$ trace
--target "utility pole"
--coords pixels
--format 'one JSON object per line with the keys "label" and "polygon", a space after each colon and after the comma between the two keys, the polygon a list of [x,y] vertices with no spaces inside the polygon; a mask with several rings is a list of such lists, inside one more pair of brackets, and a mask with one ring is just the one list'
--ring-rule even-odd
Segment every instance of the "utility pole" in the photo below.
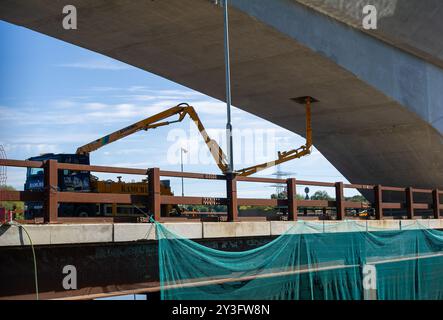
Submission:
{"label": "utility pole", "polygon": [[226,79],[226,93],[227,115],[227,122],[226,126],[227,142],[228,158],[229,164],[228,173],[232,173],[234,171],[233,152],[233,139],[232,135],[231,112],[231,94],[230,71],[229,38],[228,8],[228,0],[224,0],[224,35],[225,57]]}

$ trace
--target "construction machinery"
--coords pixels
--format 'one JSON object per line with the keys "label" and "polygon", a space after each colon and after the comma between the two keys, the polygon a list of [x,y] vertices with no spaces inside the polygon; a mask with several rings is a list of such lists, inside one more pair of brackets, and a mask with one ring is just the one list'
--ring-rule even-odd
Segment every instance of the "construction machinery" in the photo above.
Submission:
{"label": "construction machinery", "polygon": [[[140,131],[153,129],[183,121],[187,114],[195,124],[217,165],[223,174],[228,173],[229,166],[225,154],[217,142],[210,138],[194,108],[186,103],[182,103],[178,105],[93,141],[77,149],[76,154],[47,154],[27,159],[39,161],[54,159],[61,163],[90,164],[89,154],[104,146]],[[111,180],[101,180],[94,176],[88,171],[79,171],[63,170],[63,174],[59,176],[58,185],[61,191],[91,192],[106,193],[126,193],[145,196],[148,192],[148,183],[147,179],[137,182],[123,182],[119,176],[117,181]],[[128,214],[139,214],[145,212],[146,204],[142,204],[131,206],[125,206],[116,204],[108,205],[74,204],[61,203],[59,207],[59,216],[86,216]],[[247,176],[281,163],[307,155],[311,152],[312,142],[311,115],[310,107],[311,103],[311,97],[303,97],[306,107],[306,144],[296,149],[284,152],[279,152],[276,160],[267,162],[235,171],[233,175]],[[42,191],[44,177],[42,168],[28,168],[25,190],[36,191]],[[25,204],[25,218],[32,218],[42,215],[42,203],[29,202]],[[180,210],[179,206],[164,205],[162,209],[162,215],[180,215]],[[161,195],[173,195],[170,186],[169,180],[161,180]],[[179,115],[177,119],[169,121],[165,120],[175,115]]]}
{"label": "construction machinery", "polygon": [[[76,153],[80,155],[85,155],[115,141],[119,140],[127,136],[142,130],[154,129],[160,127],[183,121],[187,114],[196,125],[217,165],[223,174],[226,174],[228,170],[228,164],[226,155],[216,141],[210,138],[194,108],[186,103],[182,103],[176,106],[110,134],[78,148]],[[311,108],[312,97],[299,97],[297,101],[304,102],[306,109],[306,143],[298,148],[283,152],[278,152],[278,158],[275,160],[256,165],[238,170],[234,172],[238,176],[248,176],[279,164],[310,154],[312,145]],[[174,115],[178,115],[178,119],[171,121],[162,121]]]}
{"label": "construction machinery", "polygon": [[[182,103],[178,105],[124,128],[107,135],[83,146],[78,148],[76,153],[79,155],[86,155],[102,147],[139,131],[152,129],[180,122],[188,115],[197,127],[218,166],[224,174],[228,168],[226,156],[216,141],[209,137],[201,121],[194,108],[186,103]],[[178,119],[171,121],[162,121],[174,115],[178,115]]]}
{"label": "construction machinery", "polygon": [[312,137],[311,114],[311,103],[317,101],[311,97],[307,96],[305,97],[296,98],[295,101],[301,104],[305,104],[306,130],[306,143],[298,148],[287,151],[282,152],[278,152],[278,158],[275,160],[245,168],[236,171],[236,174],[240,176],[248,176],[271,167],[275,166],[288,161],[308,155],[311,153],[312,143]]}

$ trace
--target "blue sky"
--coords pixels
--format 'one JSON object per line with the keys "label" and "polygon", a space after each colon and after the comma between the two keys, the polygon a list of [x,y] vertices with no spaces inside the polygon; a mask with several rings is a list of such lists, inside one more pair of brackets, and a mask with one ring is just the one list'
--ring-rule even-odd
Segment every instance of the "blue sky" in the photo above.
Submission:
{"label": "blue sky", "polygon": [[[208,131],[226,151],[224,130],[226,121],[225,103],[147,72],[79,47],[0,21],[0,141],[10,159],[24,159],[47,152],[62,153],[74,153],[79,146],[182,102],[187,102],[195,107]],[[194,172],[219,173],[218,168],[209,157],[203,144],[189,119],[180,123],[146,132],[140,132],[91,153],[91,164],[140,168],[157,167],[167,170],[180,170],[178,145],[190,150],[185,156],[185,170]],[[233,112],[235,168],[240,168],[275,158],[277,150],[287,150],[302,145],[305,141],[300,136],[234,107]],[[342,175],[315,149],[310,156],[281,165],[280,169],[299,179],[326,181],[346,181]],[[205,183],[195,180],[185,180],[185,195],[224,196],[224,187],[222,183]],[[268,197],[275,190],[271,186],[244,183],[239,186],[240,197]],[[8,168],[8,183],[19,189],[23,188],[24,170]],[[181,194],[180,180],[172,179],[172,187],[176,194]],[[271,176],[276,168],[263,171],[258,175]],[[124,176],[123,180],[130,181],[140,177]],[[114,175],[103,175],[99,177],[116,179]],[[351,189],[347,195],[356,194]]]}

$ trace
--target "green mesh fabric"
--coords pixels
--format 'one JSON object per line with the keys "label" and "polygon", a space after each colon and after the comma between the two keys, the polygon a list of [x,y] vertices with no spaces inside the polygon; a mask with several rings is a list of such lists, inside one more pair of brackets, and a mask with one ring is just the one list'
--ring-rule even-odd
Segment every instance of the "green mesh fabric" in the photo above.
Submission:
{"label": "green mesh fabric", "polygon": [[401,231],[385,231],[368,227],[365,222],[311,223],[300,221],[283,234],[265,245],[255,249],[241,252],[231,252],[216,250],[179,236],[157,222],[156,229],[159,242],[159,262],[162,299],[173,300],[187,299],[191,300],[288,299],[356,300],[365,299],[443,299],[443,232],[425,228],[417,222],[403,227]]}

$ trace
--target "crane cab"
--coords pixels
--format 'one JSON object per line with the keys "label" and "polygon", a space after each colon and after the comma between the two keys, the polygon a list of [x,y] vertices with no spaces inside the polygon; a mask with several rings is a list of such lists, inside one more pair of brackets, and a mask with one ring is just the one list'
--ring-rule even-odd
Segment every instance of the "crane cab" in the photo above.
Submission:
{"label": "crane cab", "polygon": [[[90,171],[85,171],[58,170],[58,191],[91,192]],[[71,204],[59,203],[58,213],[60,217],[85,216],[96,216],[95,204]],[[60,163],[68,163],[89,165],[89,155],[65,154],[57,154],[49,153],[27,159],[31,161],[35,161],[56,160]],[[24,191],[31,191],[40,192],[44,190],[44,168],[27,168],[26,179],[24,187]],[[25,219],[31,219],[43,216],[43,202],[25,202]]]}

